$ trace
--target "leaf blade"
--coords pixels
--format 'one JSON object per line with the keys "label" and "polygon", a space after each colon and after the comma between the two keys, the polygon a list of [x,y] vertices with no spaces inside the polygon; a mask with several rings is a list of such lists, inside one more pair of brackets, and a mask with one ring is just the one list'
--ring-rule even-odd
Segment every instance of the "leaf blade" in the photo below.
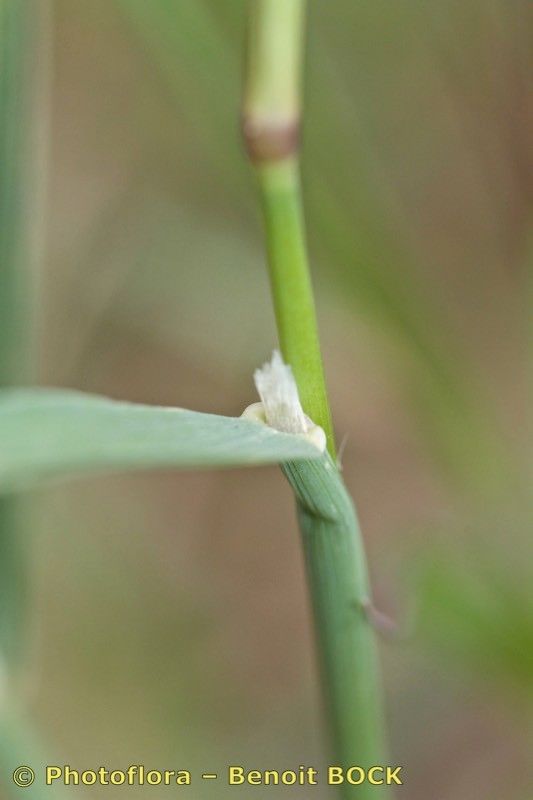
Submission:
{"label": "leaf blade", "polygon": [[320,457],[319,449],[302,437],[281,433],[267,426],[250,420],[209,414],[182,409],[134,404],[69,390],[53,389],[10,389],[0,392],[0,492],[28,487],[53,478],[92,473],[160,468],[238,467],[280,463],[288,460]]}

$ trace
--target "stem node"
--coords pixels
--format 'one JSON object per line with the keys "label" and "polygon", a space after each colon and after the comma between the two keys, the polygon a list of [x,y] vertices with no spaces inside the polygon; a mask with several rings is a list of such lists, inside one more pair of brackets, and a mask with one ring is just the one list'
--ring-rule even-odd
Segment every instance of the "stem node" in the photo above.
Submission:
{"label": "stem node", "polygon": [[277,121],[273,120],[269,121],[255,119],[251,116],[243,115],[242,122],[242,128],[247,154],[252,164],[256,165],[281,161],[298,153],[300,136],[300,125],[298,120]]}

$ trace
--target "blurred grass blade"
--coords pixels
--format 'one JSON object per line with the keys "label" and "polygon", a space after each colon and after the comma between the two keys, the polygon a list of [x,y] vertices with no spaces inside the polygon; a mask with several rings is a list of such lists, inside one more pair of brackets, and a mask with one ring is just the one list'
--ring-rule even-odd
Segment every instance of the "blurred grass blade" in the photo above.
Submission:
{"label": "blurred grass blade", "polygon": [[[36,3],[27,0],[1,0],[0,5],[0,387],[21,383],[27,380],[32,358],[34,294],[33,286],[37,263],[42,252],[43,193],[45,170],[49,68],[49,8],[46,0]],[[20,535],[24,512],[15,498],[0,498],[0,648],[12,671],[24,649],[24,626],[27,590],[26,568],[28,540]]]}
{"label": "blurred grass blade", "polygon": [[418,628],[424,645],[433,656],[476,681],[498,683],[501,691],[519,696],[529,712],[533,701],[533,600],[527,587],[531,586],[531,572],[526,558],[520,568],[511,570],[508,564],[497,559],[492,552],[484,552],[482,556],[460,553],[461,560],[434,548],[421,554],[412,579],[419,605]]}
{"label": "blurred grass blade", "polygon": [[[154,62],[169,87],[179,101],[180,113],[193,131],[203,157],[213,174],[219,174],[224,183],[224,191],[236,201],[244,187],[244,173],[240,167],[240,151],[235,134],[234,116],[239,100],[238,81],[239,63],[227,44],[223,28],[218,25],[211,6],[202,1],[180,3],[157,0],[148,3],[143,0],[115,0],[118,6],[135,33],[149,60]],[[233,150],[228,152],[227,142],[234,142]]]}
{"label": "blurred grass blade", "polygon": [[297,459],[310,459],[320,456],[319,449],[301,437],[280,433],[268,427],[248,420],[202,413],[175,408],[155,407],[114,401],[102,397],[64,390],[34,389],[30,390],[6,390],[0,394],[0,491],[24,488],[51,478],[80,473],[170,467],[188,468],[256,465],[282,462]]}
{"label": "blurred grass blade", "polygon": [[27,128],[27,70],[25,66],[26,53],[20,45],[27,35],[27,12],[26,3],[3,2],[0,6],[0,164],[1,168],[0,199],[0,385],[10,382],[21,371],[26,349],[24,343],[27,336],[26,319],[26,306],[28,294],[25,284],[27,274],[24,265],[25,236],[23,232],[24,222],[22,213],[25,136],[21,135]]}
{"label": "blurred grass blade", "polygon": [[[27,800],[58,800],[73,796],[64,786],[44,786],[43,778],[47,765],[55,762],[35,734],[33,728],[23,708],[13,703],[10,697],[10,701],[0,717],[0,789],[2,800],[12,800],[23,797]],[[27,767],[21,766],[30,764],[36,778],[33,783],[21,783],[19,787],[12,777],[16,771],[23,770],[19,780],[28,779]]]}

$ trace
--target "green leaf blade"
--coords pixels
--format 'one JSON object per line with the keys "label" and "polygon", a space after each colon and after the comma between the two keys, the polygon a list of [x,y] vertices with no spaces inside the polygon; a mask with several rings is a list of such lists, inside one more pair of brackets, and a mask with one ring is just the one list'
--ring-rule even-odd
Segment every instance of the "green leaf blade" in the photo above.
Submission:
{"label": "green leaf blade", "polygon": [[288,460],[320,457],[319,449],[302,437],[281,433],[267,426],[247,419],[228,417],[174,408],[151,406],[122,402],[74,391],[57,389],[17,389],[0,391],[0,492],[22,489],[52,479],[81,474],[161,468],[196,468],[249,466],[282,463]]}

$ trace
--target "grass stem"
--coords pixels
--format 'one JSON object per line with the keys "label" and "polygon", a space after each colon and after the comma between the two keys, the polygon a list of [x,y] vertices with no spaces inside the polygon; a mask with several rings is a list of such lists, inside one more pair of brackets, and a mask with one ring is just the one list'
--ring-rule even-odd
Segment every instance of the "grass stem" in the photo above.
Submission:
{"label": "grass stem", "polygon": [[301,195],[298,156],[299,146],[301,61],[305,11],[305,0],[252,0],[251,5],[249,46],[243,107],[243,132],[250,160],[254,167],[261,195],[266,234],[270,278],[281,350],[285,360],[293,368],[304,412],[326,432],[329,453],[335,457],[334,437],[319,342],[314,300],[309,270]]}
{"label": "grass stem", "polygon": [[[0,169],[2,176],[0,189],[0,388],[22,382],[26,377],[28,371],[29,301],[30,296],[27,266],[27,223],[25,219],[26,151],[29,109],[28,52],[28,35],[30,28],[29,7],[26,1],[5,0],[0,6]],[[16,498],[0,498],[0,657],[13,666],[21,652],[26,589],[26,552],[19,525],[20,509]]]}
{"label": "grass stem", "polygon": [[[285,463],[283,470],[295,493],[315,622],[324,693],[331,732],[334,759],[342,766],[358,765],[364,767],[385,764],[382,696],[375,634],[365,611],[371,601],[364,550],[353,506],[335,462],[334,438],[322,364],[314,301],[307,256],[299,174],[300,76],[306,0],[252,0],[246,84],[243,111],[243,128],[249,156],[258,180],[263,209],[270,276],[278,333],[283,356],[293,369],[304,411],[327,432],[328,451],[321,460]],[[341,788],[344,798],[377,798],[386,795],[387,787],[344,784]]]}
{"label": "grass stem", "polygon": [[[355,765],[365,768],[386,763],[383,702],[375,631],[367,616],[370,592],[364,549],[353,504],[336,467],[327,452],[321,460],[292,462],[284,465],[283,470],[296,495],[299,523],[302,535],[307,574],[313,609],[326,711],[331,731],[333,759],[344,767]],[[360,786],[341,786],[344,798],[372,799],[377,800],[388,793],[388,788],[364,784]]]}
{"label": "grass stem", "polygon": [[334,437],[320,350],[313,292],[309,273],[299,184],[298,165],[294,156],[279,161],[257,165],[256,170],[259,180],[266,234],[270,279],[280,345],[284,358],[292,367],[298,387],[303,409],[313,422],[323,428],[326,433],[329,453],[335,455]]}

